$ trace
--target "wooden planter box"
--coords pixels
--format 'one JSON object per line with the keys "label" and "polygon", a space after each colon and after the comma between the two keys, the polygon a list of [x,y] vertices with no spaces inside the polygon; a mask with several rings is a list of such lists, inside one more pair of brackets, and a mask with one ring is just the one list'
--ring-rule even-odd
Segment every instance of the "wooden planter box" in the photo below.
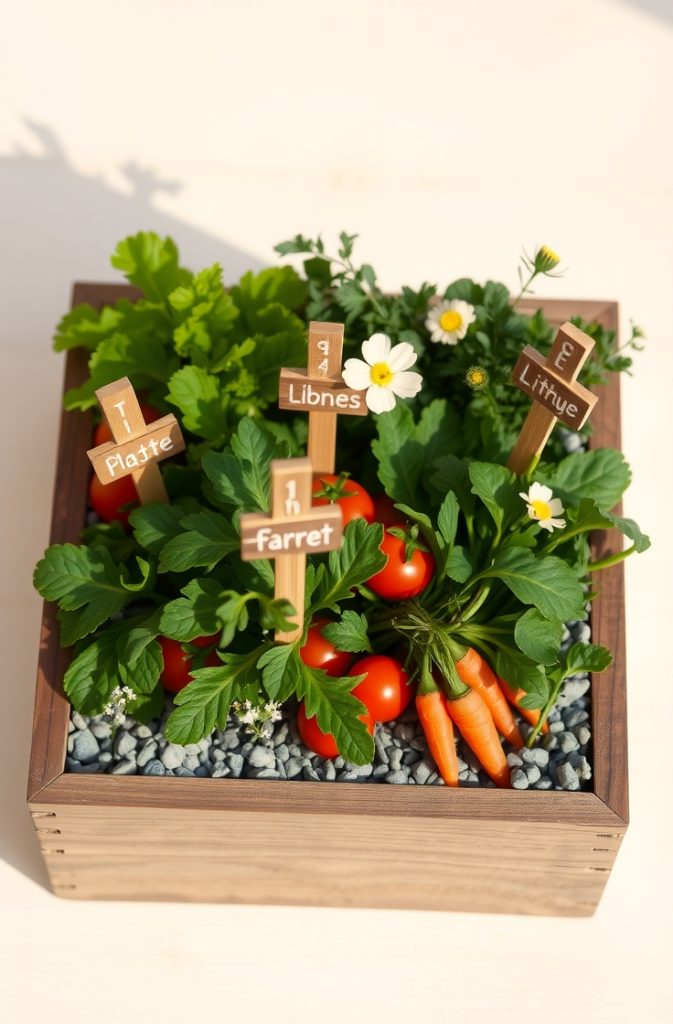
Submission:
{"label": "wooden planter box", "polygon": [[[593,913],[606,883],[628,821],[623,576],[620,565],[603,573],[592,616],[593,641],[609,646],[615,654],[614,667],[592,680],[593,792],[528,791],[310,782],[64,774],[70,708],[61,688],[69,653],[59,648],[55,607],[44,604],[28,793],[29,807],[55,895],[79,899],[160,900],[379,907],[583,916]],[[62,415],[50,543],[78,542],[85,515],[91,421],[79,412]],[[594,417],[593,445],[620,447],[619,383],[616,377],[602,391]],[[527,303],[529,311],[542,304],[551,321],[558,324],[577,312],[617,329],[617,304],[591,301]],[[117,285],[75,285],[73,300],[99,305],[136,292]],[[82,382],[86,363],[82,352],[71,352],[66,363],[66,388]],[[607,553],[597,540],[595,557]]]}

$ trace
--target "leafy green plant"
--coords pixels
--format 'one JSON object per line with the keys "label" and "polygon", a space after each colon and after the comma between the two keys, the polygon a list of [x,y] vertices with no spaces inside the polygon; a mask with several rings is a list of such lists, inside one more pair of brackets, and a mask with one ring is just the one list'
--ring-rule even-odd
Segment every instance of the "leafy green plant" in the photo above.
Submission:
{"label": "leafy green plant", "polygon": [[[54,341],[57,351],[78,346],[90,351],[88,380],[64,398],[69,410],[93,407],[96,388],[126,375],[159,411],[177,410],[188,441],[188,468],[169,464],[164,471],[173,503],[142,506],[131,513],[129,534],[119,524],[92,523],[82,533],[82,543],[51,546],[35,570],[35,587],[58,605],[62,644],[75,648],[63,685],[74,706],[89,715],[121,708],[143,722],[159,715],[164,707],[162,637],[181,644],[194,660],[193,681],[177,694],[164,732],[173,743],[191,743],[226,723],[230,712],[264,704],[273,715],[277,704],[297,698],[350,762],[364,763],[373,757],[373,739],[360,718],[365,708],[352,691],[361,677],[333,677],[304,663],[300,654],[305,635],[289,645],[274,643],[272,631],[287,629],[295,608],[275,597],[272,563],[240,559],[240,514],[269,510],[271,460],[304,453],[305,418],[280,414],[276,407],[280,367],[306,364],[306,318],[347,322],[346,356],[374,332],[413,345],[426,384],[418,397],[376,417],[341,417],[339,463],[375,491],[385,491],[409,526],[401,535],[410,551],[420,547],[434,566],[432,581],[416,598],[396,602],[380,600],[367,583],[385,567],[382,524],[355,520],[346,525],[341,550],[307,558],[305,622],[331,617],[324,635],[344,652],[404,652],[412,676],[423,666],[453,684],[461,650],[476,647],[503,678],[526,692],[525,707],[543,709],[533,740],[567,678],[580,670],[599,671],[609,663],[609,652],[584,643],[562,651],[564,622],[588,615],[589,573],[649,547],[637,524],[613,512],[631,478],[621,453],[605,449],[562,456],[549,447],[532,480],[518,479],[502,464],[529,404],[509,382],[511,367],[526,342],[546,351],[553,332],[541,312],[525,317],[502,284],[458,280],[439,293],[433,284],[384,294],[371,267],[353,263],[354,236],[341,235],[337,256],[327,256],[322,240],[298,237],[277,247],[280,254],[303,254],[304,279],[290,267],[270,268],[225,289],[218,265],[194,274],[182,267],[173,241],[143,232],[120,242],[112,262],[143,295],[99,310],[80,305],[62,319]],[[640,331],[619,351],[611,334],[597,325],[583,325],[596,339],[595,356],[585,369],[586,383],[595,383],[611,370],[628,370]],[[630,540],[627,549],[592,564],[587,535],[594,530],[619,531]],[[558,259],[539,249],[521,282],[523,295],[538,274],[552,272]],[[535,503],[533,487],[549,488],[546,518]],[[449,315],[442,323],[432,311],[438,301]],[[431,340],[463,332],[455,345]],[[215,646],[220,664],[204,663]],[[196,642],[215,636],[208,650]]]}

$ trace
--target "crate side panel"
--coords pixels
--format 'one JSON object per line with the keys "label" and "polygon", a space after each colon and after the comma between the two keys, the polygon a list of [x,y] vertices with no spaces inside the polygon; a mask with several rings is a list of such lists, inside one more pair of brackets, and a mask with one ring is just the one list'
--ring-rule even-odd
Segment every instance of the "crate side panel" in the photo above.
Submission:
{"label": "crate side panel", "polygon": [[609,875],[623,830],[604,831],[588,825],[413,818],[276,813],[236,811],[204,812],[134,808],[58,806],[51,810],[53,817],[36,819],[36,827],[56,894],[73,898],[316,905],[543,914],[582,916],[593,912]]}

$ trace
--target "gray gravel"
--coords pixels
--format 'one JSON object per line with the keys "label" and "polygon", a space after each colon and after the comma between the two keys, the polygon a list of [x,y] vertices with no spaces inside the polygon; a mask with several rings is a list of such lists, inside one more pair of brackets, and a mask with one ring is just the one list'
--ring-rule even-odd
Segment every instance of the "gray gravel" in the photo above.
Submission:
{"label": "gray gravel", "polygon": [[[271,736],[265,741],[256,741],[246,733],[246,727],[232,718],[226,728],[195,744],[182,746],[168,742],[160,731],[171,706],[162,718],[145,725],[126,719],[113,733],[109,719],[102,717],[89,718],[73,711],[70,722],[66,770],[75,773],[134,774],[185,777],[284,779],[315,782],[385,783],[395,785],[444,785],[429,754],[413,705],[395,722],[376,725],[375,756],[372,764],[358,766],[347,763],[340,757],[325,760],[304,747],[296,729],[293,713],[274,724]],[[585,677],[574,677],[567,681],[557,706],[550,715],[550,731],[531,749],[512,750],[506,747],[512,787],[521,790],[567,790],[590,789],[592,773],[589,752],[591,738],[589,680]],[[462,786],[493,786],[470,750],[458,739],[459,779]],[[563,643],[567,645],[587,637],[587,623],[570,623]],[[520,722],[524,739],[530,733],[530,725]]]}

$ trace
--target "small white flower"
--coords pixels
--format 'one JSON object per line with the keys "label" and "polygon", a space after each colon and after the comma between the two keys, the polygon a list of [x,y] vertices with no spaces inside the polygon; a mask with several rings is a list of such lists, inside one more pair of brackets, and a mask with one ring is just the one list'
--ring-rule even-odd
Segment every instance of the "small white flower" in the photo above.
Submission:
{"label": "small white flower", "polygon": [[282,714],[280,710],[280,704],[272,701],[265,704],[264,710],[268,716],[268,720],[272,722],[278,721],[282,718]]}
{"label": "small white flower", "polygon": [[409,368],[416,362],[417,356],[413,348],[409,343],[403,342],[392,346],[390,338],[383,333],[376,333],[362,344],[362,354],[364,359],[351,358],[346,360],[343,371],[343,378],[348,387],[358,391],[366,390],[365,400],[369,409],[376,413],[388,412],[395,407],[396,396],[403,398],[410,398],[416,395],[422,386],[422,376],[416,372],[409,372]]}
{"label": "small white flower", "polygon": [[539,522],[540,527],[551,532],[556,528],[565,528],[566,520],[562,518],[556,518],[564,512],[564,508],[560,499],[553,497],[553,492],[549,487],[538,482],[532,482],[528,492],[520,492],[520,496],[527,504],[527,511],[530,518]]}
{"label": "small white flower", "polygon": [[425,326],[430,333],[432,342],[453,345],[464,338],[470,325],[476,318],[474,307],[465,301],[455,299],[453,300],[445,300],[431,310],[425,322]]}

